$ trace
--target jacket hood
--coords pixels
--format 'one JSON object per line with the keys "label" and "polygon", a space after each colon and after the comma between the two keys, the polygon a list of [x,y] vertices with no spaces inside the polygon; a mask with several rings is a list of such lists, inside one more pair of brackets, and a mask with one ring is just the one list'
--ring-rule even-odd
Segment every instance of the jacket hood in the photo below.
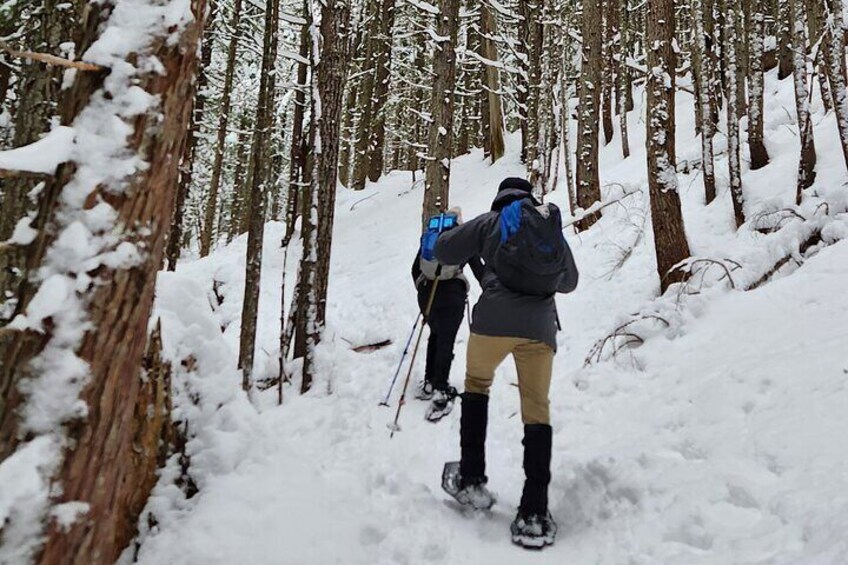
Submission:
{"label": "jacket hood", "polygon": [[513,202],[524,199],[530,199],[534,206],[538,206],[540,204],[531,194],[524,190],[513,188],[506,188],[499,191],[493,201],[491,208],[492,211],[499,211]]}

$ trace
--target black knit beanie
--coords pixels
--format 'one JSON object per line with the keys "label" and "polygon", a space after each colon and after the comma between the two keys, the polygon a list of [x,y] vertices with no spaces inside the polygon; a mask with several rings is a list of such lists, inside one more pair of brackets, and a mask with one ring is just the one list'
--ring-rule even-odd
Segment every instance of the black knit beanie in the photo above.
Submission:
{"label": "black knit beanie", "polygon": [[516,177],[507,177],[500,183],[498,191],[502,191],[506,189],[516,189],[531,193],[533,189],[532,185],[526,180],[522,178]]}

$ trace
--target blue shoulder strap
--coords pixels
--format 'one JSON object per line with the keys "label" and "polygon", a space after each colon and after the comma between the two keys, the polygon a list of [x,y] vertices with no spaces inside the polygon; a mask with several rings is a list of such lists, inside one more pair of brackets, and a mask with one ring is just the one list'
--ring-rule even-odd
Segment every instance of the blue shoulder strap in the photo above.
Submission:
{"label": "blue shoulder strap", "polygon": [[521,226],[521,209],[522,201],[518,200],[510,204],[501,210],[500,215],[500,243],[503,244],[513,235],[518,232]]}

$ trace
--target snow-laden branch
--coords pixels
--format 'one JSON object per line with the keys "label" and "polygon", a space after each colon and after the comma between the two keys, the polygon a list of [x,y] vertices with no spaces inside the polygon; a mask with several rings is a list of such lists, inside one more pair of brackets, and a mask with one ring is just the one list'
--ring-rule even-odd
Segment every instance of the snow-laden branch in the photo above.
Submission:
{"label": "snow-laden branch", "polygon": [[[15,176],[14,172],[43,174],[50,175],[54,173],[58,165],[70,159],[74,143],[74,129],[66,126],[58,126],[41,139],[28,145],[5,151],[0,151],[0,176]],[[12,174],[3,174],[2,170],[12,172]]]}

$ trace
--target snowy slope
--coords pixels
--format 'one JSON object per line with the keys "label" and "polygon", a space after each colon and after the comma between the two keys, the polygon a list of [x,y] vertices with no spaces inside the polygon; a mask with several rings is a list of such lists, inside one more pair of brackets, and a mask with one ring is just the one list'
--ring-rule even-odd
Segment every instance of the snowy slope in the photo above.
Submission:
{"label": "snowy slope", "polygon": [[[257,393],[252,406],[239,391],[240,378],[235,368],[246,236],[202,260],[188,261],[160,280],[158,306],[169,356],[176,361],[194,353],[201,367],[180,386],[177,408],[193,422],[197,434],[188,447],[199,495],[185,501],[172,483],[175,465],[168,466],[148,507],[157,525],[141,532],[140,563],[376,564],[649,563],[792,563],[835,564],[848,562],[848,455],[846,449],[848,390],[848,241],[832,244],[793,273],[752,292],[733,291],[720,283],[675,307],[673,325],[617,359],[582,368],[591,346],[632,314],[655,306],[666,313],[670,302],[654,302],[658,287],[644,193],[605,209],[604,219],[585,235],[568,237],[583,275],[577,292],[558,298],[563,325],[552,393],[555,434],[551,509],[561,528],[556,545],[537,555],[512,547],[507,534],[522,488],[520,425],[514,367],[504,363],[493,387],[488,448],[490,485],[501,497],[491,515],[463,515],[448,503],[438,484],[443,462],[458,458],[458,410],[438,426],[423,421],[424,404],[409,402],[401,416],[402,431],[390,441],[387,427],[394,410],[377,407],[417,312],[409,269],[418,241],[421,187],[410,189],[410,173],[393,173],[361,193],[340,191],[332,263],[328,334],[319,356],[322,377],[306,397],[287,386],[283,408],[276,407],[276,391]],[[743,262],[737,282],[754,281],[799,234],[761,236],[746,228],[735,234],[726,186],[720,186],[718,202],[704,208],[701,181],[696,174],[680,176],[685,218],[694,254]],[[745,175],[750,214],[783,207],[792,201],[797,147],[780,104],[791,104],[791,84],[768,77],[775,101],[766,110],[772,166]],[[454,161],[451,198],[470,217],[487,209],[500,179],[522,173],[513,137],[506,158],[488,167],[478,151]],[[257,355],[262,376],[274,376],[278,347],[282,225],[267,225]],[[601,150],[601,174],[607,200],[646,184],[642,118],[635,111],[629,116],[634,156],[622,162],[615,142]],[[821,117],[819,191],[835,203],[847,201],[832,117]],[[696,158],[698,143],[691,126],[691,96],[679,94],[678,160]],[[459,334],[452,383],[461,386],[467,325]],[[378,341],[392,337],[393,346],[368,354],[353,353],[349,346]],[[550,199],[567,209],[565,192],[557,190]],[[289,255],[288,275],[293,278],[298,254]],[[420,358],[413,373],[416,380],[424,373]],[[846,230],[829,227],[833,240]]]}

